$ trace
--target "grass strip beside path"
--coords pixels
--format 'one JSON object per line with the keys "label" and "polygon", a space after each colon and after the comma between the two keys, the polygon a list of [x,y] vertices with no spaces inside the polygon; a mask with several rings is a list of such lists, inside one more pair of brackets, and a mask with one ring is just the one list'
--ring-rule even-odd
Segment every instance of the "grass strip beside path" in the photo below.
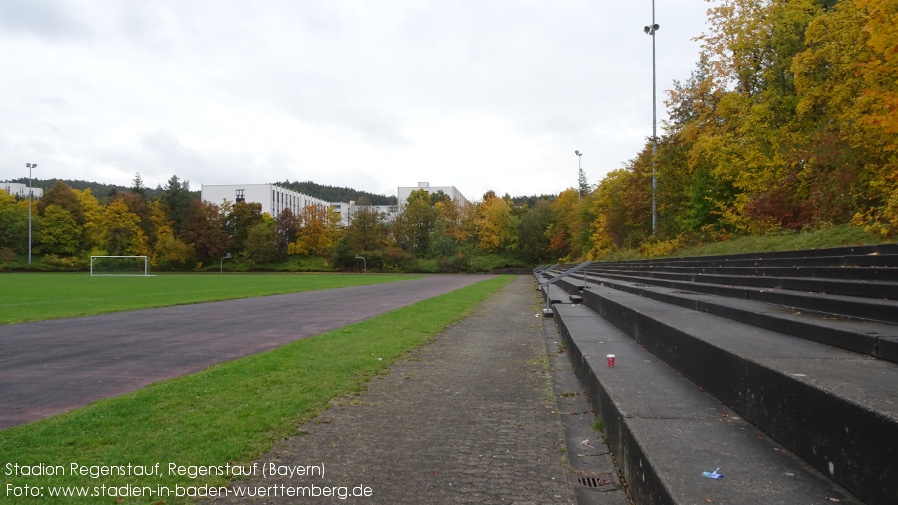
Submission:
{"label": "grass strip beside path", "polygon": [[383,283],[421,278],[417,275],[265,274],[234,275],[200,274],[164,274],[153,277],[92,277],[84,273],[16,273],[0,275],[0,324],[4,324],[107,313],[147,308],[168,306],[316,290]]}
{"label": "grass strip beside path", "polygon": [[[385,372],[396,359],[425,342],[472,311],[481,302],[514,278],[510,276],[500,276],[339,329],[292,343],[278,349],[217,365],[195,374],[157,383],[130,394],[96,402],[81,409],[30,424],[0,431],[0,502],[29,504],[46,503],[127,503],[156,504],[188,503],[192,500],[170,496],[50,498],[50,487],[80,488],[106,494],[120,486],[147,486],[155,492],[163,485],[174,491],[176,486],[224,486],[229,480],[222,477],[192,477],[167,474],[170,463],[184,467],[220,467],[230,464],[250,464],[279,440],[299,432],[297,428],[327,407],[332,398],[359,390],[371,376]],[[154,467],[158,462],[162,476],[74,476],[71,472],[73,463],[100,471],[111,466]],[[57,475],[33,476],[10,475],[11,465],[53,467]],[[41,497],[16,497],[14,494],[39,489]]]}

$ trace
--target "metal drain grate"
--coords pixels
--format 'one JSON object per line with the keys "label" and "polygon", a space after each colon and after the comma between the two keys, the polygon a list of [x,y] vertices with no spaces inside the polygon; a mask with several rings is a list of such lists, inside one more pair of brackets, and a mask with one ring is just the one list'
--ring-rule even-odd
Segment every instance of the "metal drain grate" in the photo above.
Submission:
{"label": "metal drain grate", "polygon": [[577,476],[577,483],[584,486],[592,488],[597,488],[601,485],[602,481],[596,477],[588,476]]}
{"label": "metal drain grate", "polygon": [[602,474],[585,474],[571,473],[571,481],[576,485],[601,491],[612,491],[620,488],[620,486],[614,479],[610,473]]}

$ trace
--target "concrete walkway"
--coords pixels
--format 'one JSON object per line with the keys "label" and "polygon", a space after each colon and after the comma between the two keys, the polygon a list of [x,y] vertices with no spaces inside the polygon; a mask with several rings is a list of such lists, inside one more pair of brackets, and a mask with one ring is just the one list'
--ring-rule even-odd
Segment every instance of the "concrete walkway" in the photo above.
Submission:
{"label": "concrete walkway", "polygon": [[[324,475],[268,477],[236,482],[233,487],[267,495],[261,498],[218,498],[205,503],[230,503],[517,504],[575,503],[565,467],[564,441],[548,373],[541,319],[535,316],[541,309],[530,277],[521,276],[482,304],[472,316],[456,324],[393,366],[389,374],[371,379],[365,392],[337,400],[332,407],[301,428],[306,433],[283,441],[259,460],[259,467],[287,472],[289,468],[318,466]],[[301,490],[319,497],[286,497]],[[328,491],[337,495],[330,498],[320,497]]]}

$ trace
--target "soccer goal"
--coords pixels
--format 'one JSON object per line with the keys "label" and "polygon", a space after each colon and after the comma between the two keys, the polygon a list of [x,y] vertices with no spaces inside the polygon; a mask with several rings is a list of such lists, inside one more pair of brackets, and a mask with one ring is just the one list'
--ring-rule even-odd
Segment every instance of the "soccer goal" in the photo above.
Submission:
{"label": "soccer goal", "polygon": [[148,266],[149,264],[148,256],[90,256],[90,276],[151,276]]}

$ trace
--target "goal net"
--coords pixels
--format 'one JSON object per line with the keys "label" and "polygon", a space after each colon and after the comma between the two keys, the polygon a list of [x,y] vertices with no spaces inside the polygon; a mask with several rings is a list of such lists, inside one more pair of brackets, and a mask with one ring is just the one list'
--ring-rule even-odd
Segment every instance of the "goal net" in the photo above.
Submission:
{"label": "goal net", "polygon": [[90,276],[109,276],[113,275],[124,276],[150,276],[148,265],[148,256],[90,256]]}

